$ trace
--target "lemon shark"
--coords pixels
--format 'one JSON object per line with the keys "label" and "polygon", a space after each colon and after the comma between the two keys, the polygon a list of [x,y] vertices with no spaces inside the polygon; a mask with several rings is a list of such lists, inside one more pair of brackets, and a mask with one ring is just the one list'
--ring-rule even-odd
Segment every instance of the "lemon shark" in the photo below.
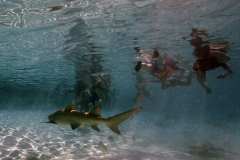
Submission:
{"label": "lemon shark", "polygon": [[60,110],[59,110],[52,114],[48,116],[48,122],[43,122],[46,123],[50,123],[62,126],[70,126],[73,130],[79,127],[85,129],[85,124],[90,125],[94,130],[99,131],[101,130],[97,127],[97,125],[102,124],[104,124],[108,126],[112,131],[118,134],[121,134],[118,128],[119,123],[120,124],[131,116],[135,113],[139,112],[142,107],[140,106],[135,108],[107,118],[103,118],[100,114],[101,107],[100,106],[95,108],[89,112],[84,112],[78,111],[74,109],[74,101],[71,101],[66,107]]}

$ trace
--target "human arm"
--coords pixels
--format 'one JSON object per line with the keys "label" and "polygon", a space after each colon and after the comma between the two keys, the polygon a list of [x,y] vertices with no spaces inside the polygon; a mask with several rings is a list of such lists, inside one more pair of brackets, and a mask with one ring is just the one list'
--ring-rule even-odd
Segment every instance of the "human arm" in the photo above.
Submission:
{"label": "human arm", "polygon": [[150,63],[152,59],[152,56],[149,54],[144,54],[140,55],[142,56],[144,60],[148,63]]}
{"label": "human arm", "polygon": [[103,89],[109,88],[110,84],[104,77],[100,77],[101,83],[100,84],[101,88],[105,88]]}
{"label": "human arm", "polygon": [[227,65],[227,68],[223,68],[227,71],[227,73],[217,76],[218,79],[223,79],[229,75],[233,74],[233,72]]}
{"label": "human arm", "polygon": [[161,84],[161,89],[163,90],[169,88],[169,85],[167,83],[167,78],[165,76],[161,78],[158,79],[160,79],[162,83]]}
{"label": "human arm", "polygon": [[85,90],[83,91],[82,91],[80,96],[82,97],[80,98],[84,97],[86,97],[84,98],[88,101],[91,101],[91,95],[89,94],[89,90]]}

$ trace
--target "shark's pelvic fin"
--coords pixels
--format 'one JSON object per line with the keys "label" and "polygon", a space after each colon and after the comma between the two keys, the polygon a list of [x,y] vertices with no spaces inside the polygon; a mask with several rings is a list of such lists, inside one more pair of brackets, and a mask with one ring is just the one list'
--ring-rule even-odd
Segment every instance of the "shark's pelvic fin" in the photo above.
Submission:
{"label": "shark's pelvic fin", "polygon": [[91,125],[91,127],[95,130],[100,132],[100,129],[96,126],[98,125]]}
{"label": "shark's pelvic fin", "polygon": [[84,124],[81,124],[80,127],[85,130],[87,129]]}
{"label": "shark's pelvic fin", "polygon": [[95,108],[89,112],[89,115],[92,116],[97,117],[101,117],[100,113],[101,107],[102,106],[99,106]]}
{"label": "shark's pelvic fin", "polygon": [[74,130],[75,129],[79,127],[80,126],[82,125],[80,123],[76,123],[74,124],[70,124],[72,129]]}
{"label": "shark's pelvic fin", "polygon": [[71,112],[69,111],[74,110],[74,105],[75,101],[74,100],[70,102],[63,110],[63,111],[67,112]]}

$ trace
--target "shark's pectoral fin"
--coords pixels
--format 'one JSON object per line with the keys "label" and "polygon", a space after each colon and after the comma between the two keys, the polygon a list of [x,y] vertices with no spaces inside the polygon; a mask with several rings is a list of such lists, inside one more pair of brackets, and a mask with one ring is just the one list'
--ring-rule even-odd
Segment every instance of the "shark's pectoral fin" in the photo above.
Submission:
{"label": "shark's pectoral fin", "polygon": [[96,126],[98,125],[91,125],[91,127],[95,130],[100,132],[100,129]]}
{"label": "shark's pectoral fin", "polygon": [[71,124],[71,127],[73,130],[77,128],[82,124],[78,123],[74,123],[76,124]]}

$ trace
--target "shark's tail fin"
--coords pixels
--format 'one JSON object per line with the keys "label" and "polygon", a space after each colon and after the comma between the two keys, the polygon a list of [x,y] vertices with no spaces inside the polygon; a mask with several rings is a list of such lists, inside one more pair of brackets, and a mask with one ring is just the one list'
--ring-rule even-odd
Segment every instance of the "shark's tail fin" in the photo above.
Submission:
{"label": "shark's tail fin", "polygon": [[120,124],[134,114],[134,113],[139,112],[142,107],[143,106],[140,106],[135,108],[131,110],[129,110],[124,112],[113,116],[108,118],[107,120],[109,121],[105,124],[110,128],[110,129],[116,133],[121,134],[118,128],[119,123]]}

